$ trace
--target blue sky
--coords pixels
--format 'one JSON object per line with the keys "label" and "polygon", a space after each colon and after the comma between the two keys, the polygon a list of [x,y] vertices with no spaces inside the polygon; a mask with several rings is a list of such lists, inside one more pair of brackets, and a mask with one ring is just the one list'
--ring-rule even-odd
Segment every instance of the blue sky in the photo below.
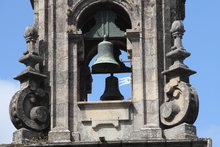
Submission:
{"label": "blue sky", "polygon": [[[213,147],[220,147],[220,94],[219,90],[220,76],[220,35],[220,8],[219,10],[220,0],[187,0],[186,7],[186,18],[184,22],[186,31],[184,38],[184,47],[192,54],[185,62],[190,68],[197,71],[198,73],[190,78],[191,83],[196,89],[199,95],[200,103],[200,109],[198,118],[195,124],[197,131],[199,137],[211,137],[213,140]],[[1,129],[0,138],[0,143],[10,143],[11,141],[13,131],[15,130],[9,119],[8,112],[8,104],[12,96],[19,88],[19,83],[12,78],[21,72],[26,67],[17,61],[22,55],[22,53],[27,49],[23,35],[24,28],[28,25],[33,24],[33,12],[28,0],[2,0],[0,3],[0,51],[1,49],[0,58],[0,131]],[[123,88],[121,92],[124,92]]]}

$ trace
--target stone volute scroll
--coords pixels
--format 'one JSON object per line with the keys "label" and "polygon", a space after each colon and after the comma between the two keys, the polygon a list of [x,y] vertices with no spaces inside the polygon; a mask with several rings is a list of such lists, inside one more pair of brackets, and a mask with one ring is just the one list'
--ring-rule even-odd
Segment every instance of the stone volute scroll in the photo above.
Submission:
{"label": "stone volute scroll", "polygon": [[16,75],[15,79],[20,81],[21,85],[21,88],[13,97],[10,104],[10,114],[11,120],[16,128],[18,129],[15,133],[14,131],[13,139],[15,143],[21,143],[25,142],[29,140],[36,140],[40,138],[44,137],[44,132],[48,129],[49,125],[48,95],[42,86],[42,84],[47,75],[42,74],[35,68],[36,64],[40,63],[44,60],[39,55],[36,47],[36,43],[38,38],[38,34],[37,29],[33,26],[28,26],[25,30],[24,38],[26,39],[27,47],[27,51],[24,52],[24,56],[19,59],[19,63],[20,62],[26,65],[26,69],[17,76]]}
{"label": "stone volute scroll", "polygon": [[[195,137],[196,132],[194,126],[192,126],[196,119],[198,114],[198,97],[197,93],[193,87],[189,83],[189,76],[196,73],[196,72],[190,69],[183,63],[184,59],[190,56],[190,53],[186,51],[183,47],[182,42],[182,37],[185,31],[182,21],[174,21],[172,25],[171,32],[174,39],[174,45],[171,50],[166,56],[171,59],[173,63],[169,68],[162,73],[167,76],[168,80],[164,88],[164,91],[166,95],[164,102],[160,107],[161,123],[168,129],[164,131],[168,138],[177,137],[174,132],[173,136],[169,133],[169,129],[177,127],[184,127],[186,132],[180,132],[186,135],[180,137]],[[187,134],[187,129],[190,129],[191,132]]]}

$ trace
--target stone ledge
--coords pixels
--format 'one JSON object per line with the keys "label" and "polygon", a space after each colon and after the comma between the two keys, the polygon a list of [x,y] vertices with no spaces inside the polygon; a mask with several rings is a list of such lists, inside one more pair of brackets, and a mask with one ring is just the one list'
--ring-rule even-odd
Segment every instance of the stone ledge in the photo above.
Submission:
{"label": "stone ledge", "polygon": [[132,104],[132,101],[130,100],[117,100],[113,101],[95,101],[85,102],[81,101],[83,102],[78,102],[79,107],[95,105],[103,106],[104,104],[104,106],[109,105],[128,105]]}
{"label": "stone ledge", "polygon": [[92,147],[145,147],[143,146],[152,147],[212,147],[212,143],[211,139],[207,138],[200,138],[198,139],[181,139],[163,140],[140,140],[128,141],[130,140],[124,141],[119,141],[93,142],[81,142],[63,143],[50,144],[48,143],[32,144],[24,145],[20,144],[0,145],[0,147],[67,147]]}
{"label": "stone ledge", "polygon": [[78,102],[78,106],[79,106],[82,118],[81,121],[100,121],[100,120],[104,121],[108,121],[112,120],[116,121],[121,120],[130,120],[130,110],[129,108],[132,103],[132,101],[101,101],[97,102]]}

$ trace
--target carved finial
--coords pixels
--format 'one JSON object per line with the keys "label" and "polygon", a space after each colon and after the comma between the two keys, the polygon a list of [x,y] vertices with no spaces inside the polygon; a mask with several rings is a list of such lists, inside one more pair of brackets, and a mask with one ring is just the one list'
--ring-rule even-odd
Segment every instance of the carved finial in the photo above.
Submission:
{"label": "carved finial", "polygon": [[24,37],[26,40],[27,41],[25,42],[36,41],[38,37],[38,32],[35,26],[27,26],[25,29]]}
{"label": "carved finial", "polygon": [[184,33],[185,32],[184,25],[181,20],[177,20],[173,22],[172,26],[170,31],[172,32],[170,33],[180,32]]}
{"label": "carved finial", "polygon": [[38,36],[38,31],[36,27],[33,25],[31,26],[27,26],[25,29],[24,37],[26,41],[27,45],[27,51],[24,52],[24,55],[28,54],[30,52],[34,54],[38,54],[36,50],[36,49],[35,45],[39,35]]}
{"label": "carved finial", "polygon": [[[25,70],[22,73],[15,77],[15,79],[23,81],[21,80],[25,79],[23,78],[27,79],[30,78],[26,76],[26,73],[31,72],[36,72],[35,74],[39,76],[37,77],[41,77],[38,75],[40,74],[38,70],[35,67],[35,65],[42,62],[43,60],[43,59],[38,53],[38,49],[36,47],[36,41],[38,37],[38,32],[35,26],[33,25],[34,26],[29,26],[25,28],[25,31],[24,36],[26,40],[27,44],[27,51],[24,52],[24,56],[19,59],[19,61],[27,66]],[[45,78],[45,75],[43,75],[41,76]]]}
{"label": "carved finial", "polygon": [[[183,81],[188,83],[188,77],[191,75],[196,73],[195,71],[191,70],[183,63],[185,59],[186,58],[190,56],[190,53],[185,50],[182,44],[182,38],[183,34],[185,31],[184,26],[181,20],[175,20],[172,25],[171,30],[170,30],[174,39],[174,44],[171,51],[166,54],[168,55],[165,55],[173,61],[173,65],[170,66],[168,70],[164,71],[163,74],[164,74],[171,78],[176,77],[185,77],[181,79],[186,79]],[[177,71],[179,72],[176,72]]]}
{"label": "carved finial", "polygon": [[174,46],[172,47],[173,51],[175,49],[184,49],[182,43],[182,36],[183,36],[185,31],[184,26],[182,22],[183,21],[177,20],[175,21],[174,21],[172,25],[171,30],[170,30],[174,39]]}

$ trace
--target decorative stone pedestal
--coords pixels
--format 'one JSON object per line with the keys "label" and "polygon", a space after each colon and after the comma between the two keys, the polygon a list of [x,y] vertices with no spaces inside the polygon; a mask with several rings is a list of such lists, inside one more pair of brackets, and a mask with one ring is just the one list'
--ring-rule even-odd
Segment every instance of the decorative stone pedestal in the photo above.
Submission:
{"label": "decorative stone pedestal", "polygon": [[196,133],[196,127],[192,125],[184,123],[182,124],[177,126],[169,129],[165,129],[164,132],[164,136],[166,136],[166,138],[173,139],[178,139],[193,138],[197,138]]}
{"label": "decorative stone pedestal", "polygon": [[161,128],[155,128],[151,127],[153,128],[147,127],[149,128],[143,128],[139,131],[135,131],[131,133],[131,137],[129,137],[133,139],[131,140],[135,139],[133,140],[137,140],[144,139],[142,140],[146,139],[150,139],[148,138],[153,139],[159,140],[161,139],[163,140],[162,136],[162,132]]}
{"label": "decorative stone pedestal", "polygon": [[62,131],[56,130],[52,130],[54,131],[50,131],[48,135],[49,138],[48,139],[49,142],[53,142],[56,143],[56,139],[58,143],[61,142],[68,142],[66,143],[71,142],[71,138],[70,131],[68,130],[65,131],[61,130]]}
{"label": "decorative stone pedestal", "polygon": [[38,140],[42,140],[44,136],[43,133],[39,132],[31,131],[24,128],[20,129],[14,132],[13,135],[13,142],[11,143],[16,144],[30,144],[37,141]]}

